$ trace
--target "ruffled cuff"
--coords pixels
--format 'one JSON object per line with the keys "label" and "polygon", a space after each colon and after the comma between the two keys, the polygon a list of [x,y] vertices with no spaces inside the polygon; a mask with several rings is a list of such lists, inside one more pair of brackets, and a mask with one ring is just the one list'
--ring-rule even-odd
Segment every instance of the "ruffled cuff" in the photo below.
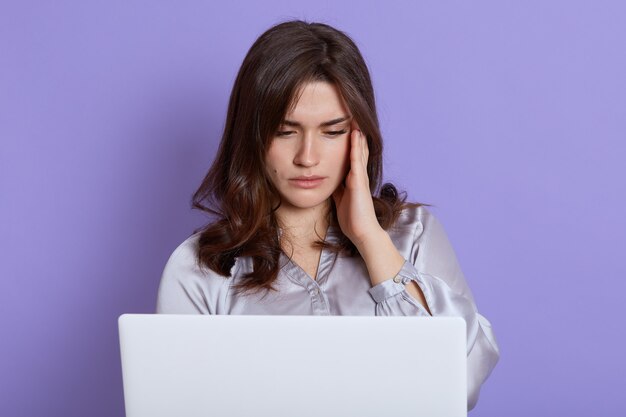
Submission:
{"label": "ruffled cuff", "polygon": [[368,291],[377,304],[377,313],[388,315],[407,315],[407,311],[411,312],[412,314],[430,316],[424,307],[407,292],[405,287],[410,281],[415,281],[424,294],[427,304],[432,297],[425,282],[415,268],[410,262],[406,261],[396,276],[391,279],[386,280],[372,287]]}

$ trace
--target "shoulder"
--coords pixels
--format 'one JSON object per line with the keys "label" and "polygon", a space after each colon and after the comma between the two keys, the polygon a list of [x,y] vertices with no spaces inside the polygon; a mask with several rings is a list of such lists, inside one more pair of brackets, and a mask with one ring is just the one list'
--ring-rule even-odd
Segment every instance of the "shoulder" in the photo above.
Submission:
{"label": "shoulder", "polygon": [[394,224],[390,227],[389,232],[390,234],[399,235],[410,235],[411,238],[418,238],[426,232],[430,232],[434,228],[439,228],[441,225],[433,213],[423,205],[416,206],[406,206],[400,213]]}
{"label": "shoulder", "polygon": [[201,267],[198,260],[198,254],[200,233],[196,233],[187,238],[175,248],[167,261],[162,274],[158,293],[157,312],[164,313],[214,313],[217,300],[222,295],[224,287],[228,285],[228,279],[205,267]]}
{"label": "shoulder", "polygon": [[207,276],[206,272],[201,269],[197,261],[198,245],[199,235],[194,234],[186,239],[175,248],[169,257],[165,265],[161,278],[160,291],[163,292],[172,289],[195,287],[206,282]]}
{"label": "shoulder", "polygon": [[435,257],[440,256],[447,258],[451,257],[453,251],[446,232],[443,226],[436,216],[425,206],[421,205],[419,206],[408,206],[403,209],[393,226],[389,228],[388,233],[398,248],[403,248],[406,253],[411,259],[415,259],[420,251],[423,256],[428,253]]}
{"label": "shoulder", "polygon": [[187,238],[174,249],[169,258],[166,264],[166,269],[175,270],[185,270],[189,271],[194,270],[197,263],[197,257],[200,233],[196,233]]}
{"label": "shoulder", "polygon": [[432,212],[424,206],[405,208],[389,233],[397,247],[414,266],[419,271],[442,279],[451,287],[463,294],[472,294],[467,286],[454,249],[442,224]]}
{"label": "shoulder", "polygon": [[[185,272],[187,276],[191,275],[195,276],[210,277],[212,276],[224,278],[223,277],[207,267],[201,267],[199,261],[198,255],[200,247],[200,240],[201,232],[197,232],[187,238],[174,249],[167,262],[165,269],[169,269],[177,271]],[[231,275],[237,268],[237,261],[236,264],[231,271]]]}

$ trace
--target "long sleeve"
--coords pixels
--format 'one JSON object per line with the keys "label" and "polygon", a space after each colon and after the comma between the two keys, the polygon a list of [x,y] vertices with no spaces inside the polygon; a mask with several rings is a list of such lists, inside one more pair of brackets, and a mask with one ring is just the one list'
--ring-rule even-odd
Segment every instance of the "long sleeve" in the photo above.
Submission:
{"label": "long sleeve", "polygon": [[435,216],[421,206],[410,214],[417,216],[406,222],[415,228],[414,232],[408,235],[406,227],[398,232],[396,236],[412,236],[411,239],[397,238],[398,249],[406,255],[406,261],[398,275],[375,286],[369,290],[376,303],[376,315],[414,315],[429,316],[428,312],[405,290],[405,284],[414,280],[423,292],[427,304],[433,316],[455,316],[464,318],[467,326],[468,410],[472,409],[477,403],[481,385],[487,378],[499,360],[499,349],[490,322],[478,312],[472,295],[444,229]]}

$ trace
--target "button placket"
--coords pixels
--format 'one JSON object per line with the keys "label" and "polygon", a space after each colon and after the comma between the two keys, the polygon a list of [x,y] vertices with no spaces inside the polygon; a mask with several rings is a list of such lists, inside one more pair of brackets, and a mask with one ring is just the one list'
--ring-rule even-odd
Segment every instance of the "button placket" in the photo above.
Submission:
{"label": "button placket", "polygon": [[312,285],[308,287],[308,291],[312,299],[312,304],[317,315],[329,315],[330,313],[326,300],[320,288],[316,284],[312,284]]}

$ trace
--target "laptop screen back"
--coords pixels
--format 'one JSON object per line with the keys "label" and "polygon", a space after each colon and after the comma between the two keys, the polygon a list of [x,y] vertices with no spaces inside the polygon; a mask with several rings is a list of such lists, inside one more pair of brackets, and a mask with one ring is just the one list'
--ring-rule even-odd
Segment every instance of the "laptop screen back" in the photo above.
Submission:
{"label": "laptop screen back", "polygon": [[127,315],[120,316],[119,323],[126,417],[154,417],[167,416],[204,417],[271,417],[375,417],[466,416],[467,394],[465,321],[459,318],[328,316],[173,315]]}

